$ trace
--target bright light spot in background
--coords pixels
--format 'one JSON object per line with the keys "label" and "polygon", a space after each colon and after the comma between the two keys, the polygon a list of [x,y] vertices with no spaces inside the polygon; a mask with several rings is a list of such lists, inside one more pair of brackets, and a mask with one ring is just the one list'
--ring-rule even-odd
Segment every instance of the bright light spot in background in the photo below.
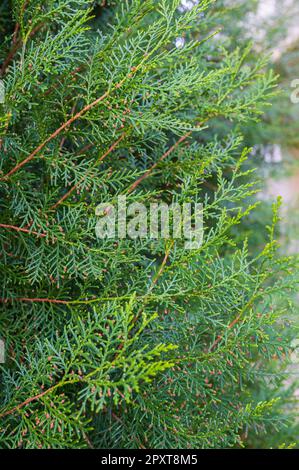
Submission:
{"label": "bright light spot in background", "polygon": [[198,0],[182,0],[181,3],[181,5],[179,9],[182,11],[191,10],[194,6],[194,5],[198,4]]}
{"label": "bright light spot in background", "polygon": [[178,48],[182,48],[183,47],[185,43],[185,39],[182,37],[178,37],[175,42],[175,46]]}
{"label": "bright light spot in background", "polygon": [[[287,19],[288,13],[293,20],[293,21],[289,23],[286,37],[279,44],[275,44],[272,51],[274,60],[278,60],[285,49],[295,41],[299,39],[299,23],[296,14],[298,15],[298,11],[292,12],[299,2],[299,0],[260,0],[256,11],[248,14],[244,21],[244,28],[247,30],[249,37],[253,37],[262,43],[265,37],[267,25],[272,24],[274,25],[277,18],[285,15]],[[179,9],[182,12],[190,10],[199,3],[199,0],[182,0]],[[176,45],[178,48],[183,47],[181,40],[181,38],[177,38]],[[228,0],[228,5],[234,4],[234,0]]]}
{"label": "bright light spot in background", "polygon": [[276,12],[276,0],[262,0],[264,1],[260,2],[258,10],[258,15],[259,17],[264,19],[275,14]]}

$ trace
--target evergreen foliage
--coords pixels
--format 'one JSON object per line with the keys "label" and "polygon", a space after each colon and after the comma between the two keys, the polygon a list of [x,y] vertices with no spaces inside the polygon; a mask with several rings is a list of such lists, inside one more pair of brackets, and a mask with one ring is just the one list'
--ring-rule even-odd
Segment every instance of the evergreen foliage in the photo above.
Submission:
{"label": "evergreen foliage", "polygon": [[[261,57],[252,62],[250,46],[224,46],[216,35],[222,18],[231,15],[224,2],[205,0],[183,9],[179,0],[136,0],[113,2],[96,2],[88,0],[16,0],[3,2],[0,21],[2,74],[6,92],[5,104],[0,105],[1,276],[0,335],[6,343],[6,363],[1,367],[0,446],[6,448],[154,447],[209,448],[245,445],[249,432],[277,429],[285,424],[278,394],[292,333],[286,318],[289,311],[287,291],[293,287],[292,259],[278,257],[275,236],[278,204],[274,205],[273,225],[266,227],[267,239],[257,254],[249,250],[244,223],[257,208],[255,197],[257,186],[245,162],[251,149],[245,148],[238,128],[258,119],[273,93],[276,78],[264,72],[265,60]],[[114,203],[118,195],[126,195],[128,202],[204,202],[204,244],[196,250],[185,250],[184,240],[140,239],[98,240],[95,233],[95,207],[100,203]],[[252,384],[267,390],[267,399],[256,398]],[[184,38],[183,48],[176,45],[177,38]],[[279,304],[272,302],[277,295],[282,298]]]}

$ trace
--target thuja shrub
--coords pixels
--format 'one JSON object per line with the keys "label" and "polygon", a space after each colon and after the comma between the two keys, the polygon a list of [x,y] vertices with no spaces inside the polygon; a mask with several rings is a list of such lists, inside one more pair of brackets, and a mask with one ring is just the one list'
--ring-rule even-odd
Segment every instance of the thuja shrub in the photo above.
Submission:
{"label": "thuja shrub", "polygon": [[[5,91],[5,102],[0,105],[1,201],[0,241],[1,245],[1,337],[5,345],[5,361],[1,366],[0,444],[1,448],[170,447],[228,447],[245,444],[249,432],[282,427],[286,421],[279,401],[277,376],[289,352],[290,328],[284,318],[286,293],[292,286],[291,259],[278,257],[274,231],[279,209],[274,205],[273,224],[266,227],[267,236],[257,254],[251,254],[242,224],[257,207],[254,178],[244,164],[251,150],[243,147],[238,127],[258,118],[272,94],[274,77],[264,73],[264,59],[249,60],[250,47],[225,49],[217,36],[224,4],[207,0],[183,7],[178,0],[99,2],[84,0],[17,0],[1,3],[1,70]],[[187,251],[183,238],[97,238],[95,230],[98,219],[95,211],[98,204],[114,204],[119,196],[126,196],[128,203],[203,203],[204,234],[201,246]],[[267,390],[267,399],[257,399],[251,384]],[[217,130],[224,123],[229,131],[218,135]]]}

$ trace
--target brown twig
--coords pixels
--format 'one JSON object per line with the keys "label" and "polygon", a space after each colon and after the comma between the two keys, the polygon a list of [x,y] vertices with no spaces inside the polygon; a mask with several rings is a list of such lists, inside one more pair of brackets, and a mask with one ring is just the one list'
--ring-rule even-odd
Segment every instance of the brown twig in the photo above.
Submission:
{"label": "brown twig", "polygon": [[52,387],[34,396],[27,399],[23,402],[11,409],[1,414],[0,413],[0,418],[2,418],[11,414],[12,414],[25,406],[30,403],[46,395],[56,388],[55,386]]}
{"label": "brown twig", "polygon": [[0,227],[3,228],[14,230],[20,232],[28,233],[29,234],[33,234],[39,237],[46,237],[47,235],[48,234],[42,233],[40,233],[35,231],[31,231],[25,228],[22,228],[17,226],[6,224],[0,224]]}

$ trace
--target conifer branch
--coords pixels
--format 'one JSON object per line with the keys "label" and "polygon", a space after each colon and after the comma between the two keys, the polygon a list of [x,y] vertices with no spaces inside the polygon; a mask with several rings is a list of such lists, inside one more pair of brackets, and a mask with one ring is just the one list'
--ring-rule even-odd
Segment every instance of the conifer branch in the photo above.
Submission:
{"label": "conifer branch", "polygon": [[[91,173],[91,170],[108,156],[118,145],[125,137],[126,133],[123,133],[109,148],[100,158],[96,160],[96,161],[83,177],[79,180],[79,182],[72,186],[55,204],[51,206],[51,210],[54,210],[72,194],[85,180],[87,176]],[[84,149],[89,148],[87,145]]]}
{"label": "conifer branch", "polygon": [[[22,41],[21,39],[17,41],[13,40],[13,44],[11,49],[8,54],[8,55],[2,65],[0,72],[1,76],[4,76],[9,65],[14,58],[17,52],[22,46]],[[45,25],[42,23],[38,25],[29,33],[29,38],[31,38]]]}
{"label": "conifer branch", "polygon": [[183,142],[191,135],[192,131],[188,131],[188,132],[178,139],[178,141],[173,145],[159,158],[157,162],[156,162],[141,176],[128,188],[127,193],[129,194],[134,191],[141,182],[149,176],[150,176],[154,169],[165,159]]}
{"label": "conifer branch", "polygon": [[37,147],[31,154],[19,163],[5,175],[0,178],[0,181],[6,181],[14,174],[18,171],[25,165],[35,158],[42,149],[51,141],[55,138],[63,131],[73,124],[77,120],[83,116],[86,113],[96,106],[110,95],[112,91],[121,87],[125,82],[128,78],[132,78],[133,71],[135,74],[139,67],[137,66],[125,77],[110,89],[106,91],[103,95],[84,107],[84,108],[69,119],[63,124]]}
{"label": "conifer branch", "polygon": [[[0,262],[2,280],[0,338],[5,341],[7,362],[1,365],[0,415],[1,419],[0,448],[163,448],[226,448],[239,446],[242,429],[264,430],[276,425],[286,413],[271,399],[281,395],[286,405],[286,384],[278,382],[287,368],[269,359],[288,355],[292,327],[280,334],[290,302],[289,290],[296,288],[291,271],[296,262],[275,252],[274,226],[278,221],[277,206],[264,251],[256,253],[263,243],[267,215],[261,212],[248,220],[247,215],[260,210],[255,202],[253,173],[241,132],[245,127],[248,144],[254,146],[252,124],[272,95],[274,79],[262,60],[248,47],[242,24],[235,8],[229,8],[230,0],[194,2],[194,8],[180,8],[180,0],[135,0],[107,3],[110,11],[103,15],[98,1],[81,0],[29,1],[25,17],[21,10],[27,0],[1,3],[1,30],[4,46],[0,68],[6,75],[8,103],[0,106],[1,179],[2,183],[0,241],[3,251]],[[110,225],[103,239],[94,233],[95,208],[99,198],[108,201],[127,194],[139,213],[135,216],[127,210],[126,222],[136,231],[140,229],[140,239],[125,237],[118,238],[116,211],[101,223]],[[186,240],[196,234],[198,220],[191,207],[191,234],[185,230],[185,207],[202,202],[204,207],[204,234],[201,247],[187,248]],[[152,202],[158,210],[158,239],[151,238]],[[168,239],[163,232],[164,215],[168,217]],[[174,204],[182,207],[177,219],[172,211]],[[247,12],[251,1],[239,0]],[[214,33],[223,29],[227,42]],[[266,399],[260,402],[261,390]]]}
{"label": "conifer branch", "polygon": [[36,235],[37,237],[41,237],[42,238],[47,236],[47,234],[29,230],[29,229],[24,228],[8,224],[4,224],[0,223],[0,227],[3,228],[13,230],[20,232]]}
{"label": "conifer branch", "polygon": [[[230,323],[227,327],[227,331],[231,330],[241,319],[246,310],[251,307],[254,302],[259,296],[260,295],[255,293],[238,314]],[[222,341],[225,335],[226,334],[221,334],[223,335],[218,335],[217,337],[209,349],[211,351]]]}

